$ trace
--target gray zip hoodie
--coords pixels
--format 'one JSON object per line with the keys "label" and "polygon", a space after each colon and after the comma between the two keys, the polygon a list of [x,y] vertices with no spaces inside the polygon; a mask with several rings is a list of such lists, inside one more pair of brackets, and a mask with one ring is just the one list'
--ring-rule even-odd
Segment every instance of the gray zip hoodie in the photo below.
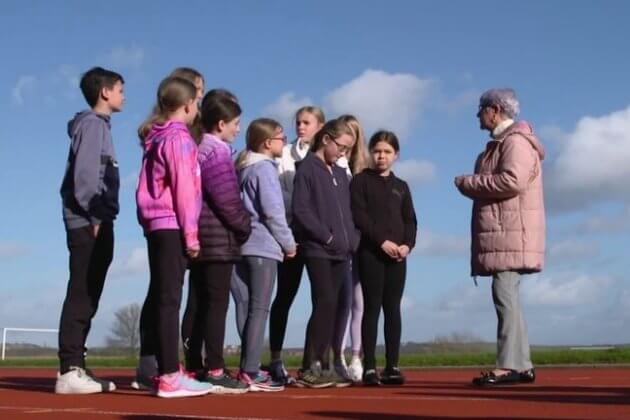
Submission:
{"label": "gray zip hoodie", "polygon": [[282,261],[284,254],[295,251],[296,245],[292,233],[287,224],[280,183],[277,172],[277,163],[266,155],[247,151],[244,159],[237,163],[237,167],[244,205],[250,214],[252,230],[248,240],[241,248],[241,254],[247,256],[257,256]]}
{"label": "gray zip hoodie", "polygon": [[64,223],[67,230],[108,222],[113,222],[117,215],[119,210],[118,196],[120,183],[118,169],[111,133],[110,117],[89,110],[78,113],[68,124],[68,134],[71,140],[66,168],[60,192],[62,198]]}

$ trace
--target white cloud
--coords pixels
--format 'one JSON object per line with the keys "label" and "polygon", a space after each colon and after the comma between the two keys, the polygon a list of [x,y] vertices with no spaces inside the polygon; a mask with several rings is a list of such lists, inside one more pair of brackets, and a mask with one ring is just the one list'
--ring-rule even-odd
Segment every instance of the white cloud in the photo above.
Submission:
{"label": "white cloud", "polygon": [[610,279],[603,277],[592,277],[585,274],[565,273],[550,275],[539,275],[537,279],[523,283],[523,294],[526,304],[535,305],[562,307],[568,307],[578,305],[593,304],[600,300],[605,293],[604,291],[610,282]]}
{"label": "white cloud", "polygon": [[435,165],[430,161],[409,159],[408,160],[398,161],[395,165],[393,169],[397,176],[404,180],[409,184],[411,189],[424,185],[434,180],[436,176],[436,170]]}
{"label": "white cloud", "polygon": [[434,232],[420,229],[418,232],[416,247],[414,251],[421,255],[430,256],[465,256],[469,254],[470,250],[470,239],[466,237]]}
{"label": "white cloud", "polygon": [[465,91],[464,91],[452,98],[443,99],[444,103],[439,106],[440,109],[444,109],[448,114],[453,115],[459,111],[468,108],[474,109],[474,113],[478,110],[472,106],[476,105],[481,94],[478,90],[474,89],[470,89]]}
{"label": "white cloud", "polygon": [[14,103],[18,105],[23,105],[25,101],[25,96],[33,92],[35,89],[37,81],[36,77],[31,75],[23,75],[18,78],[11,92]]}
{"label": "white cloud", "polygon": [[619,201],[628,202],[630,195],[630,183],[626,182],[630,174],[630,107],[624,110],[618,111],[602,117],[584,117],[578,122],[574,131],[569,134],[561,146],[559,154],[551,166],[546,176],[547,190],[547,200],[551,210],[575,210],[588,207],[602,201]]}
{"label": "white cloud", "polygon": [[618,234],[623,234],[630,229],[630,205],[627,205],[621,212],[610,214],[601,214],[589,217],[571,229],[574,231],[583,234],[595,233]]}
{"label": "white cloud", "polygon": [[266,116],[277,119],[283,126],[287,135],[293,124],[292,123],[295,113],[300,107],[313,104],[313,101],[307,97],[298,98],[294,92],[285,92],[277,100],[263,108],[263,115]]}
{"label": "white cloud", "polygon": [[121,261],[121,258],[117,257],[111,269],[111,273],[113,277],[126,277],[144,274],[148,277],[149,270],[148,255],[145,247],[134,247]]}
{"label": "white cloud", "polygon": [[334,90],[325,97],[326,109],[331,111],[333,115],[342,114],[353,114],[361,121],[368,136],[377,129],[387,129],[393,131],[403,140],[407,139],[413,125],[425,107],[429,94],[433,88],[434,82],[429,79],[421,79],[412,74],[397,73],[393,74],[378,70],[368,69],[359,76]]}
{"label": "white cloud", "polygon": [[31,251],[27,247],[23,245],[18,243],[0,242],[0,260],[7,260],[27,255]]}
{"label": "white cloud", "polygon": [[548,250],[549,263],[568,261],[577,261],[594,257],[598,254],[598,246],[593,242],[585,242],[573,238],[551,244]]}
{"label": "white cloud", "polygon": [[137,69],[144,63],[145,53],[144,49],[135,45],[130,46],[119,46],[114,48],[104,57],[104,61],[115,71],[122,68],[128,68]]}

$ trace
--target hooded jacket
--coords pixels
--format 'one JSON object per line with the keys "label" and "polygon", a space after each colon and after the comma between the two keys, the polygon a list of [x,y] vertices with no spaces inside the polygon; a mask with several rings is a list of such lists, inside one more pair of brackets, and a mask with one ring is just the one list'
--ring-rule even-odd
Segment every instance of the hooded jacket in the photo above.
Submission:
{"label": "hooded jacket", "polygon": [[68,134],[71,140],[65,172],[60,191],[63,208],[63,219],[67,230],[114,221],[119,211],[119,172],[111,134],[110,117],[88,110],[76,114],[74,118],[68,122]]}
{"label": "hooded jacket", "polygon": [[247,241],[241,248],[242,255],[257,256],[273,259],[282,262],[285,253],[296,251],[295,241],[287,223],[281,188],[277,170],[277,163],[266,155],[252,152],[246,152],[244,158],[238,165],[239,181],[245,207],[251,216],[251,235]]}
{"label": "hooded jacket", "polygon": [[292,204],[293,221],[292,226],[302,255],[306,257],[314,257],[338,260],[345,260],[357,249],[359,241],[359,233],[354,224],[350,204],[349,180],[345,170],[336,165],[332,165],[332,173],[324,162],[313,153],[309,152],[297,169],[295,177]]}
{"label": "hooded jacket", "polygon": [[515,271],[523,273],[539,272],[543,269],[545,246],[545,219],[543,193],[542,166],[541,162],[545,155],[543,146],[534,134],[530,125],[524,120],[511,125],[496,138],[488,142],[485,151],[479,155],[475,167],[475,174],[458,179],[457,186],[462,193],[473,200],[471,231],[471,275],[489,275],[504,271]]}
{"label": "hooded jacket", "polygon": [[199,248],[198,231],[198,223],[201,203],[200,172],[197,160],[197,148],[185,124],[173,121],[153,126],[143,143],[144,155],[136,195],[138,219],[146,234],[158,230],[177,229],[181,230],[186,247],[192,249]]}
{"label": "hooded jacket", "polygon": [[250,235],[251,229],[251,222],[250,217],[242,202],[236,170],[232,157],[231,147],[221,139],[211,134],[205,133],[199,146],[199,159],[203,197],[201,216],[199,222],[199,235],[201,243],[201,251],[198,259],[202,261],[219,261],[228,262],[240,259],[240,248]]}

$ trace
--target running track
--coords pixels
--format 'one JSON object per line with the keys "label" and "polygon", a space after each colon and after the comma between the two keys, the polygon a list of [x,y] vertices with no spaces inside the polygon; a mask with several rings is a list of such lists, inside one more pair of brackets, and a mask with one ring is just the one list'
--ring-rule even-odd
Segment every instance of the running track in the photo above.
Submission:
{"label": "running track", "polygon": [[441,369],[406,371],[408,382],[404,387],[353,388],[313,390],[291,388],[279,393],[252,393],[236,396],[209,396],[185,399],[163,400],[129,388],[132,370],[96,370],[97,374],[115,381],[119,388],[115,393],[80,396],[60,396],[53,394],[55,370],[51,369],[0,368],[0,419],[123,419],[134,420],[197,419],[220,420],[249,419],[256,420],[277,418],[284,419],[323,418],[368,419],[479,419],[502,418],[525,419],[630,419],[630,367],[607,367],[603,368],[539,368],[536,384],[487,389],[477,389],[469,385],[471,377],[478,371],[469,369]]}

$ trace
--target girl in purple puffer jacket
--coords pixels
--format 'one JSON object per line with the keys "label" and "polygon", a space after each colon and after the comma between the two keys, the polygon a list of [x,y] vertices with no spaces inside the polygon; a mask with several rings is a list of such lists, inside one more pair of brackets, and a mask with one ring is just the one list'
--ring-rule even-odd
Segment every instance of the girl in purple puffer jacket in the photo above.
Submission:
{"label": "girl in purple puffer jacket", "polygon": [[223,348],[231,278],[235,262],[240,260],[240,247],[248,238],[251,232],[250,217],[242,202],[236,170],[232,158],[232,149],[230,145],[236,138],[240,130],[241,107],[231,96],[210,91],[202,100],[201,121],[204,131],[198,150],[198,159],[201,171],[201,181],[203,197],[199,228],[200,251],[198,259],[191,265],[190,283],[197,300],[196,307],[187,307],[186,316],[192,317],[194,326],[191,337],[183,337],[185,348],[190,341],[202,339],[205,343],[206,359],[204,365],[196,351],[186,352],[186,369],[194,372],[198,378],[218,386],[225,393],[241,393],[247,391],[247,387],[227,375],[224,370]]}

